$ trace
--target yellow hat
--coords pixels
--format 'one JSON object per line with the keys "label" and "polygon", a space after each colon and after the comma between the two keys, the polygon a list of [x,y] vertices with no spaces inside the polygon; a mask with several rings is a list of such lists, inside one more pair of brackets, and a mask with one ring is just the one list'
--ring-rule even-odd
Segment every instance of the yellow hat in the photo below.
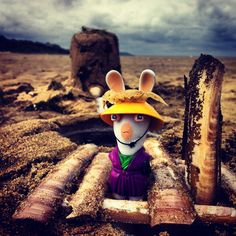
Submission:
{"label": "yellow hat", "polygon": [[102,120],[108,124],[113,125],[111,118],[111,114],[140,114],[149,116],[152,118],[150,128],[151,130],[155,130],[160,129],[163,125],[164,121],[160,114],[149,104],[145,101],[149,98],[160,102],[167,105],[165,101],[158,95],[152,92],[151,91],[155,83],[155,75],[153,71],[146,69],[141,73],[139,85],[139,90],[132,89],[126,90],[124,84],[123,78],[119,72],[113,70],[107,73],[106,78],[106,82],[110,90],[103,95],[104,106],[107,102],[113,105],[107,109],[102,113],[100,115]]}
{"label": "yellow hat", "polygon": [[120,103],[112,105],[111,107],[107,109],[102,113],[100,115],[101,119],[105,122],[110,125],[113,125],[113,121],[111,119],[111,115],[114,114],[138,114],[147,115],[153,118],[151,121],[150,129],[152,130],[156,130],[160,129],[163,125],[164,122],[162,117],[161,116],[151,105],[146,102],[123,102],[125,103]]}

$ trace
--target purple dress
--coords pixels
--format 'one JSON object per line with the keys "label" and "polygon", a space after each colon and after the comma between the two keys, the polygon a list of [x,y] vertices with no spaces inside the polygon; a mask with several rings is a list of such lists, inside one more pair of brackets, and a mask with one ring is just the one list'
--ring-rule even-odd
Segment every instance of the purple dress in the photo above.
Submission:
{"label": "purple dress", "polygon": [[149,162],[151,157],[145,152],[143,147],[135,154],[133,159],[126,170],[123,170],[121,166],[118,147],[116,147],[109,153],[109,157],[112,163],[112,170],[111,170],[108,182],[112,192],[126,197],[134,197],[146,195],[145,194],[147,190],[148,182],[150,171],[150,166]]}

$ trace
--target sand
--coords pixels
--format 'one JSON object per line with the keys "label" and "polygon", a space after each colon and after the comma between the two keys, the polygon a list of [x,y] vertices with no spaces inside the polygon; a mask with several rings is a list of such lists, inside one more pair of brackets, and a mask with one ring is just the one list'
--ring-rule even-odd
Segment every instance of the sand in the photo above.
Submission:
{"label": "sand", "polygon": [[[107,132],[107,127],[100,122],[96,112],[96,103],[86,93],[75,99],[64,95],[52,103],[43,103],[35,109],[30,102],[17,99],[20,92],[31,93],[43,86],[47,88],[53,79],[62,83],[70,78],[70,60],[68,55],[32,55],[8,53],[0,53],[0,165],[0,196],[1,214],[0,219],[2,223],[0,227],[0,235],[23,235],[33,229],[33,225],[23,228],[21,224],[11,222],[11,216],[19,203],[39,184],[42,179],[53,167],[58,161],[66,157],[70,152],[74,150],[80,141],[75,138],[71,140],[62,136],[68,128],[71,133],[83,128],[83,134],[90,137],[86,139],[94,142],[104,140],[104,147],[110,142],[110,146],[114,145],[114,141],[110,138],[94,136],[97,127]],[[183,125],[184,101],[184,84],[183,75],[187,76],[196,58],[192,57],[150,57],[146,56],[138,57],[121,57],[122,70],[125,81],[130,88],[137,88],[140,72],[147,68],[151,69],[157,73],[157,84],[153,90],[162,96],[170,107],[166,107],[160,103],[153,104],[158,111],[164,116],[166,122],[160,136],[160,140],[173,158],[181,158],[181,148]],[[219,58],[225,65],[226,69],[222,91],[223,130],[222,135],[222,161],[236,173],[236,162],[235,158],[236,148],[236,109],[234,109],[236,98],[236,58]],[[43,233],[58,235],[71,235],[81,232],[87,233],[85,225],[64,222],[65,212],[60,208],[56,217],[47,228],[34,232],[34,236]],[[89,226],[89,232],[99,232],[101,228],[121,235],[125,234],[115,224],[93,224]],[[202,228],[203,232],[216,232],[214,228]],[[224,232],[225,228],[218,228],[218,233]],[[112,134],[108,127],[109,134]]]}

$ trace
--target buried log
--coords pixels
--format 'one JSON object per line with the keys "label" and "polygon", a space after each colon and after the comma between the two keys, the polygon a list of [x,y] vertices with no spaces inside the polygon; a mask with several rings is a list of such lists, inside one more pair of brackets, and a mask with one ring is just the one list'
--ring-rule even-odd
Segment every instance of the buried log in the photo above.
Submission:
{"label": "buried log", "polygon": [[150,222],[150,217],[149,212],[148,205],[147,201],[139,201],[121,200],[117,200],[108,198],[104,198],[103,204],[100,210],[101,216],[103,220],[107,221],[111,221],[127,223],[140,224],[149,224]]}
{"label": "buried log", "polygon": [[185,116],[185,120],[183,138],[183,157],[186,161],[187,166],[188,182],[191,187],[191,192],[195,199],[196,203],[203,204],[211,204],[215,202],[220,180],[220,157],[221,135],[222,118],[220,104],[221,92],[224,70],[224,66],[221,62],[209,55],[201,55],[195,62],[192,69],[189,74],[190,78],[189,82],[185,81],[186,99]]}
{"label": "buried log", "polygon": [[199,219],[204,222],[221,223],[236,224],[236,210],[235,208],[219,206],[203,205],[195,205],[195,208],[197,212]]}
{"label": "buried log", "polygon": [[229,198],[232,202],[235,207],[236,205],[236,178],[235,174],[234,174],[224,165],[222,165],[221,168],[221,186],[222,188],[226,193],[229,197]]}
{"label": "buried log", "polygon": [[[150,222],[149,207],[147,201],[137,201],[117,200],[105,198],[103,204],[101,211],[101,215],[105,221],[110,220],[122,222],[127,223],[127,222],[132,223],[147,224]],[[215,223],[219,223],[236,224],[236,210],[235,208],[219,206],[199,205],[194,205],[197,214],[199,219],[203,222]],[[158,207],[156,210],[162,212],[162,206],[160,206],[160,210]],[[162,224],[167,224],[170,222],[164,222],[163,220]]]}
{"label": "buried log", "polygon": [[22,203],[15,212],[12,219],[30,219],[41,222],[47,222],[48,220],[53,214],[57,208],[61,203],[63,199],[63,192],[67,185],[71,183],[81,171],[85,168],[87,162],[89,162],[98,151],[97,145],[92,144],[88,144],[81,146],[75,151],[71,154],[65,159],[56,165],[52,172],[47,175],[39,185]]}
{"label": "buried log", "polygon": [[159,225],[163,223],[174,224],[192,224],[196,216],[191,198],[190,198],[183,181],[179,176],[176,170],[174,170],[174,165],[172,161],[168,155],[161,146],[157,140],[153,139],[148,139],[144,144],[147,153],[152,156],[151,163],[151,168],[155,178],[155,181],[148,193],[148,203],[151,217],[150,222],[151,226]]}
{"label": "buried log", "polygon": [[108,153],[99,153],[94,159],[91,164],[86,175],[84,177],[82,182],[79,187],[78,191],[69,199],[69,204],[73,210],[71,214],[66,217],[67,219],[71,218],[84,216],[95,217],[101,205],[105,195],[107,178],[109,173],[111,169],[111,163],[108,157]]}
{"label": "buried log", "polygon": [[[228,169],[226,165],[222,164],[221,165],[221,187],[225,194],[226,194],[233,205],[235,208],[236,202],[236,177],[234,173],[232,171]],[[185,176],[185,170],[187,169],[184,160],[175,160],[179,173],[181,173],[182,176]]]}

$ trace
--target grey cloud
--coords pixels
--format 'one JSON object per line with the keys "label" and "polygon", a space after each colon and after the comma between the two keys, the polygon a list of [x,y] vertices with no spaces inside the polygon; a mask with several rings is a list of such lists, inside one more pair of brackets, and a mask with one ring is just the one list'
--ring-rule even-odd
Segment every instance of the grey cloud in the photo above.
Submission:
{"label": "grey cloud", "polygon": [[[227,12],[215,5],[213,1],[205,1],[200,1],[198,7],[193,15],[173,16],[167,16],[163,19],[164,29],[154,29],[150,31],[143,29],[142,32],[133,33],[129,36],[135,41],[139,41],[145,44],[156,44],[157,48],[161,47],[167,55],[168,53],[173,52],[177,54],[184,53],[190,53],[199,54],[202,52],[224,55],[236,55],[236,25],[235,23],[236,19],[234,15]],[[227,3],[223,2],[226,6]]]}
{"label": "grey cloud", "polygon": [[92,16],[90,20],[90,24],[92,28],[93,27],[103,29],[115,28],[116,27],[115,22],[114,23],[112,17],[106,14],[98,14],[93,16]]}
{"label": "grey cloud", "polygon": [[54,4],[56,7],[57,5],[61,6],[65,8],[69,8],[73,7],[75,3],[79,3],[78,2],[77,0],[56,0]]}
{"label": "grey cloud", "polygon": [[205,38],[207,46],[215,50],[223,50],[232,51],[236,52],[236,16],[235,18],[236,2],[234,1],[214,1],[216,2],[210,0],[206,1],[200,0],[198,7],[199,13],[203,27],[207,27],[207,33]]}
{"label": "grey cloud", "polygon": [[[236,4],[234,0],[198,0],[191,6],[189,0],[179,0],[180,7],[176,9],[176,1],[152,0],[138,1],[131,0],[127,1],[99,0],[100,1],[84,0],[46,0],[39,4],[38,2],[24,0],[20,1],[13,0],[7,1],[2,0],[0,3],[0,33],[10,37],[46,42],[57,43],[68,49],[71,37],[75,32],[79,31],[82,25],[104,29],[114,32],[118,35],[121,49],[136,54],[185,54],[216,53],[220,55],[236,55],[236,20],[235,16]],[[141,8],[144,4],[147,8]],[[141,2],[143,5],[137,5]]]}

